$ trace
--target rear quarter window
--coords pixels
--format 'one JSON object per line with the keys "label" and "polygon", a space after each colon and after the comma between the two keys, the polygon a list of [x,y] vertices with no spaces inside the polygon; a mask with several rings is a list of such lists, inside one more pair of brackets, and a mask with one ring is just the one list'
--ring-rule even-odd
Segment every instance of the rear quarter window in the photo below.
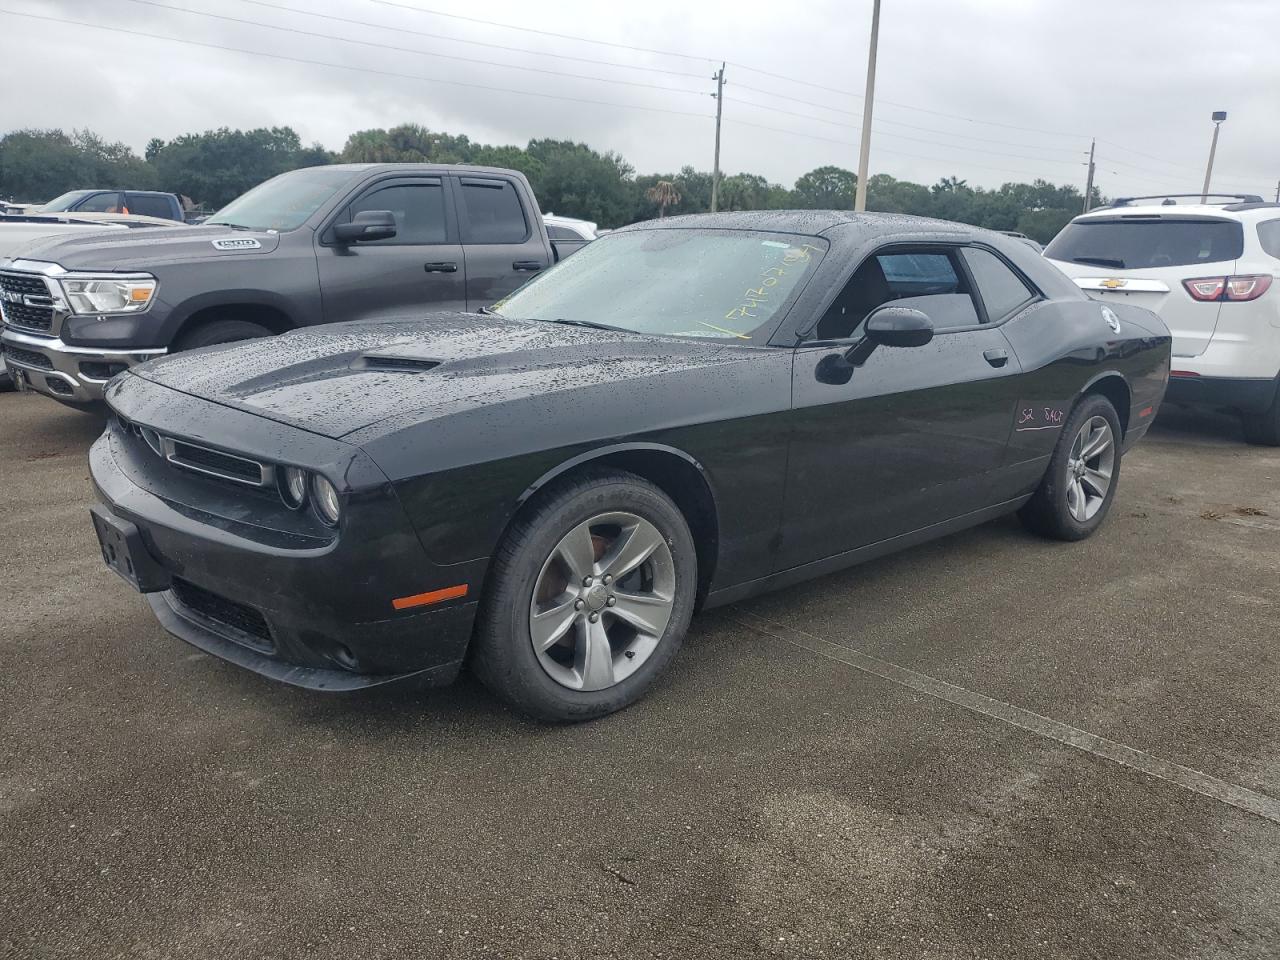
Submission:
{"label": "rear quarter window", "polygon": [[1239,222],[1207,219],[1146,218],[1076,221],[1067,225],[1050,244],[1043,255],[1051,259],[1115,269],[1144,269],[1224,262],[1238,259],[1243,254],[1243,230]]}
{"label": "rear quarter window", "polygon": [[1273,257],[1280,258],[1280,219],[1259,223],[1257,228],[1260,244],[1265,253]]}

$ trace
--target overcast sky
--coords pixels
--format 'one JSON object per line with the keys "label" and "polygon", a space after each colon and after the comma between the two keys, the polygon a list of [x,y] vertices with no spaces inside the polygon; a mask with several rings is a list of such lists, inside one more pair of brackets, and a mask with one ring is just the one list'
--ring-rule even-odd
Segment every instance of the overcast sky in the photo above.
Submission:
{"label": "overcast sky", "polygon": [[[148,139],[219,127],[290,125],[306,140],[339,150],[350,131],[410,121],[484,142],[523,144],[533,137],[569,138],[621,153],[641,172],[711,167],[714,123],[713,70],[727,59],[723,170],[757,172],[789,186],[804,171],[829,163],[856,169],[872,0],[650,0],[644,4],[575,0],[56,0],[0,0],[4,95],[0,100],[0,131],[22,127],[89,128],[142,150]],[[1215,109],[1230,111],[1219,144],[1214,187],[1274,195],[1280,175],[1280,0],[883,0],[871,170],[926,183],[951,174],[985,186],[1037,177],[1083,185],[1089,138],[1098,137],[1098,183],[1108,195],[1200,190]],[[137,31],[148,37],[13,15],[12,11]],[[272,30],[264,23],[334,38]],[[255,52],[213,49],[177,39]]]}

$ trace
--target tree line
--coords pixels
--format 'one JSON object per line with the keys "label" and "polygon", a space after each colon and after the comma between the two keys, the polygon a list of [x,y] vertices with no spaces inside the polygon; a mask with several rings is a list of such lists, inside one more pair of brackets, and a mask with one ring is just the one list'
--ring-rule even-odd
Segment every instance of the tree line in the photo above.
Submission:
{"label": "tree line", "polygon": [[[171,140],[151,139],[140,158],[127,144],[109,142],[93,131],[19,130],[0,136],[0,198],[40,203],[73,188],[159,189],[177,194],[213,211],[261,181],[294,168],[339,162],[412,162],[461,163],[516,168],[528,177],[546,212],[583,218],[609,228],[661,215],[702,212],[711,209],[712,173],[686,166],[677,171],[639,175],[621,155],[567,140],[533,139],[524,147],[487,145],[410,123],[390,128],[362,130],[351,134],[340,152],[329,151],[320,144],[305,145],[289,126],[237,131],[227,128],[183,135]],[[1082,208],[1083,196],[1076,187],[1038,179],[1030,183],[1006,183],[996,189],[978,188],[952,176],[927,186],[879,173],[868,178],[868,210],[938,217],[1001,230],[1017,230],[1045,243]],[[757,174],[739,173],[721,177],[717,202],[721,210],[784,209],[852,209],[857,174],[837,166],[822,166],[801,175],[790,189]]]}

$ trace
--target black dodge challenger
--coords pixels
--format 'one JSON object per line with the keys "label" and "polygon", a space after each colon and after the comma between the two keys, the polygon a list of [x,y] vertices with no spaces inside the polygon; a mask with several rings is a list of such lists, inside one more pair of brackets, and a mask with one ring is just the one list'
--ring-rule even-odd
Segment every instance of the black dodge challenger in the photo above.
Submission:
{"label": "black dodge challenger", "polygon": [[977,228],[911,217],[824,212],[698,215],[635,225],[604,237],[484,312],[321,327],[159,359],[114,378],[106,392],[112,419],[90,455],[101,504],[91,512],[107,563],[144,594],[165,629],[203,650],[277,680],[313,689],[348,690],[411,677],[444,683],[466,662],[498,694],[539,718],[570,721],[603,715],[635,701],[674,658],[695,609],[742,599],[1017,511],[1031,531],[1068,541],[1087,537],[1103,522],[1118,487],[1122,453],[1147,430],[1165,393],[1171,336],[1158,316],[1139,307],[1094,302],[1023,242]]}

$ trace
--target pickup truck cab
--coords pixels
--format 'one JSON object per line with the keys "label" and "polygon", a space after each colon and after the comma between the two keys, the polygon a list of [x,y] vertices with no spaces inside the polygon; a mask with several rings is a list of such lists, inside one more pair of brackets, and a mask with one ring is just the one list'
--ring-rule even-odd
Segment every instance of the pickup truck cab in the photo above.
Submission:
{"label": "pickup truck cab", "polygon": [[266,181],[230,203],[202,225],[62,237],[39,241],[0,263],[0,311],[5,325],[0,340],[8,367],[20,372],[19,383],[73,406],[100,402],[107,380],[128,367],[166,353],[278,333],[313,324],[419,315],[430,310],[475,311],[500,299],[556,260],[533,191],[521,173],[500,169],[451,165],[369,164],[303,168]]}
{"label": "pickup truck cab", "polygon": [[38,212],[43,213],[73,212],[131,214],[153,217],[179,222],[185,222],[185,213],[178,197],[174,194],[152,191],[109,190],[80,190],[70,191],[39,207]]}

